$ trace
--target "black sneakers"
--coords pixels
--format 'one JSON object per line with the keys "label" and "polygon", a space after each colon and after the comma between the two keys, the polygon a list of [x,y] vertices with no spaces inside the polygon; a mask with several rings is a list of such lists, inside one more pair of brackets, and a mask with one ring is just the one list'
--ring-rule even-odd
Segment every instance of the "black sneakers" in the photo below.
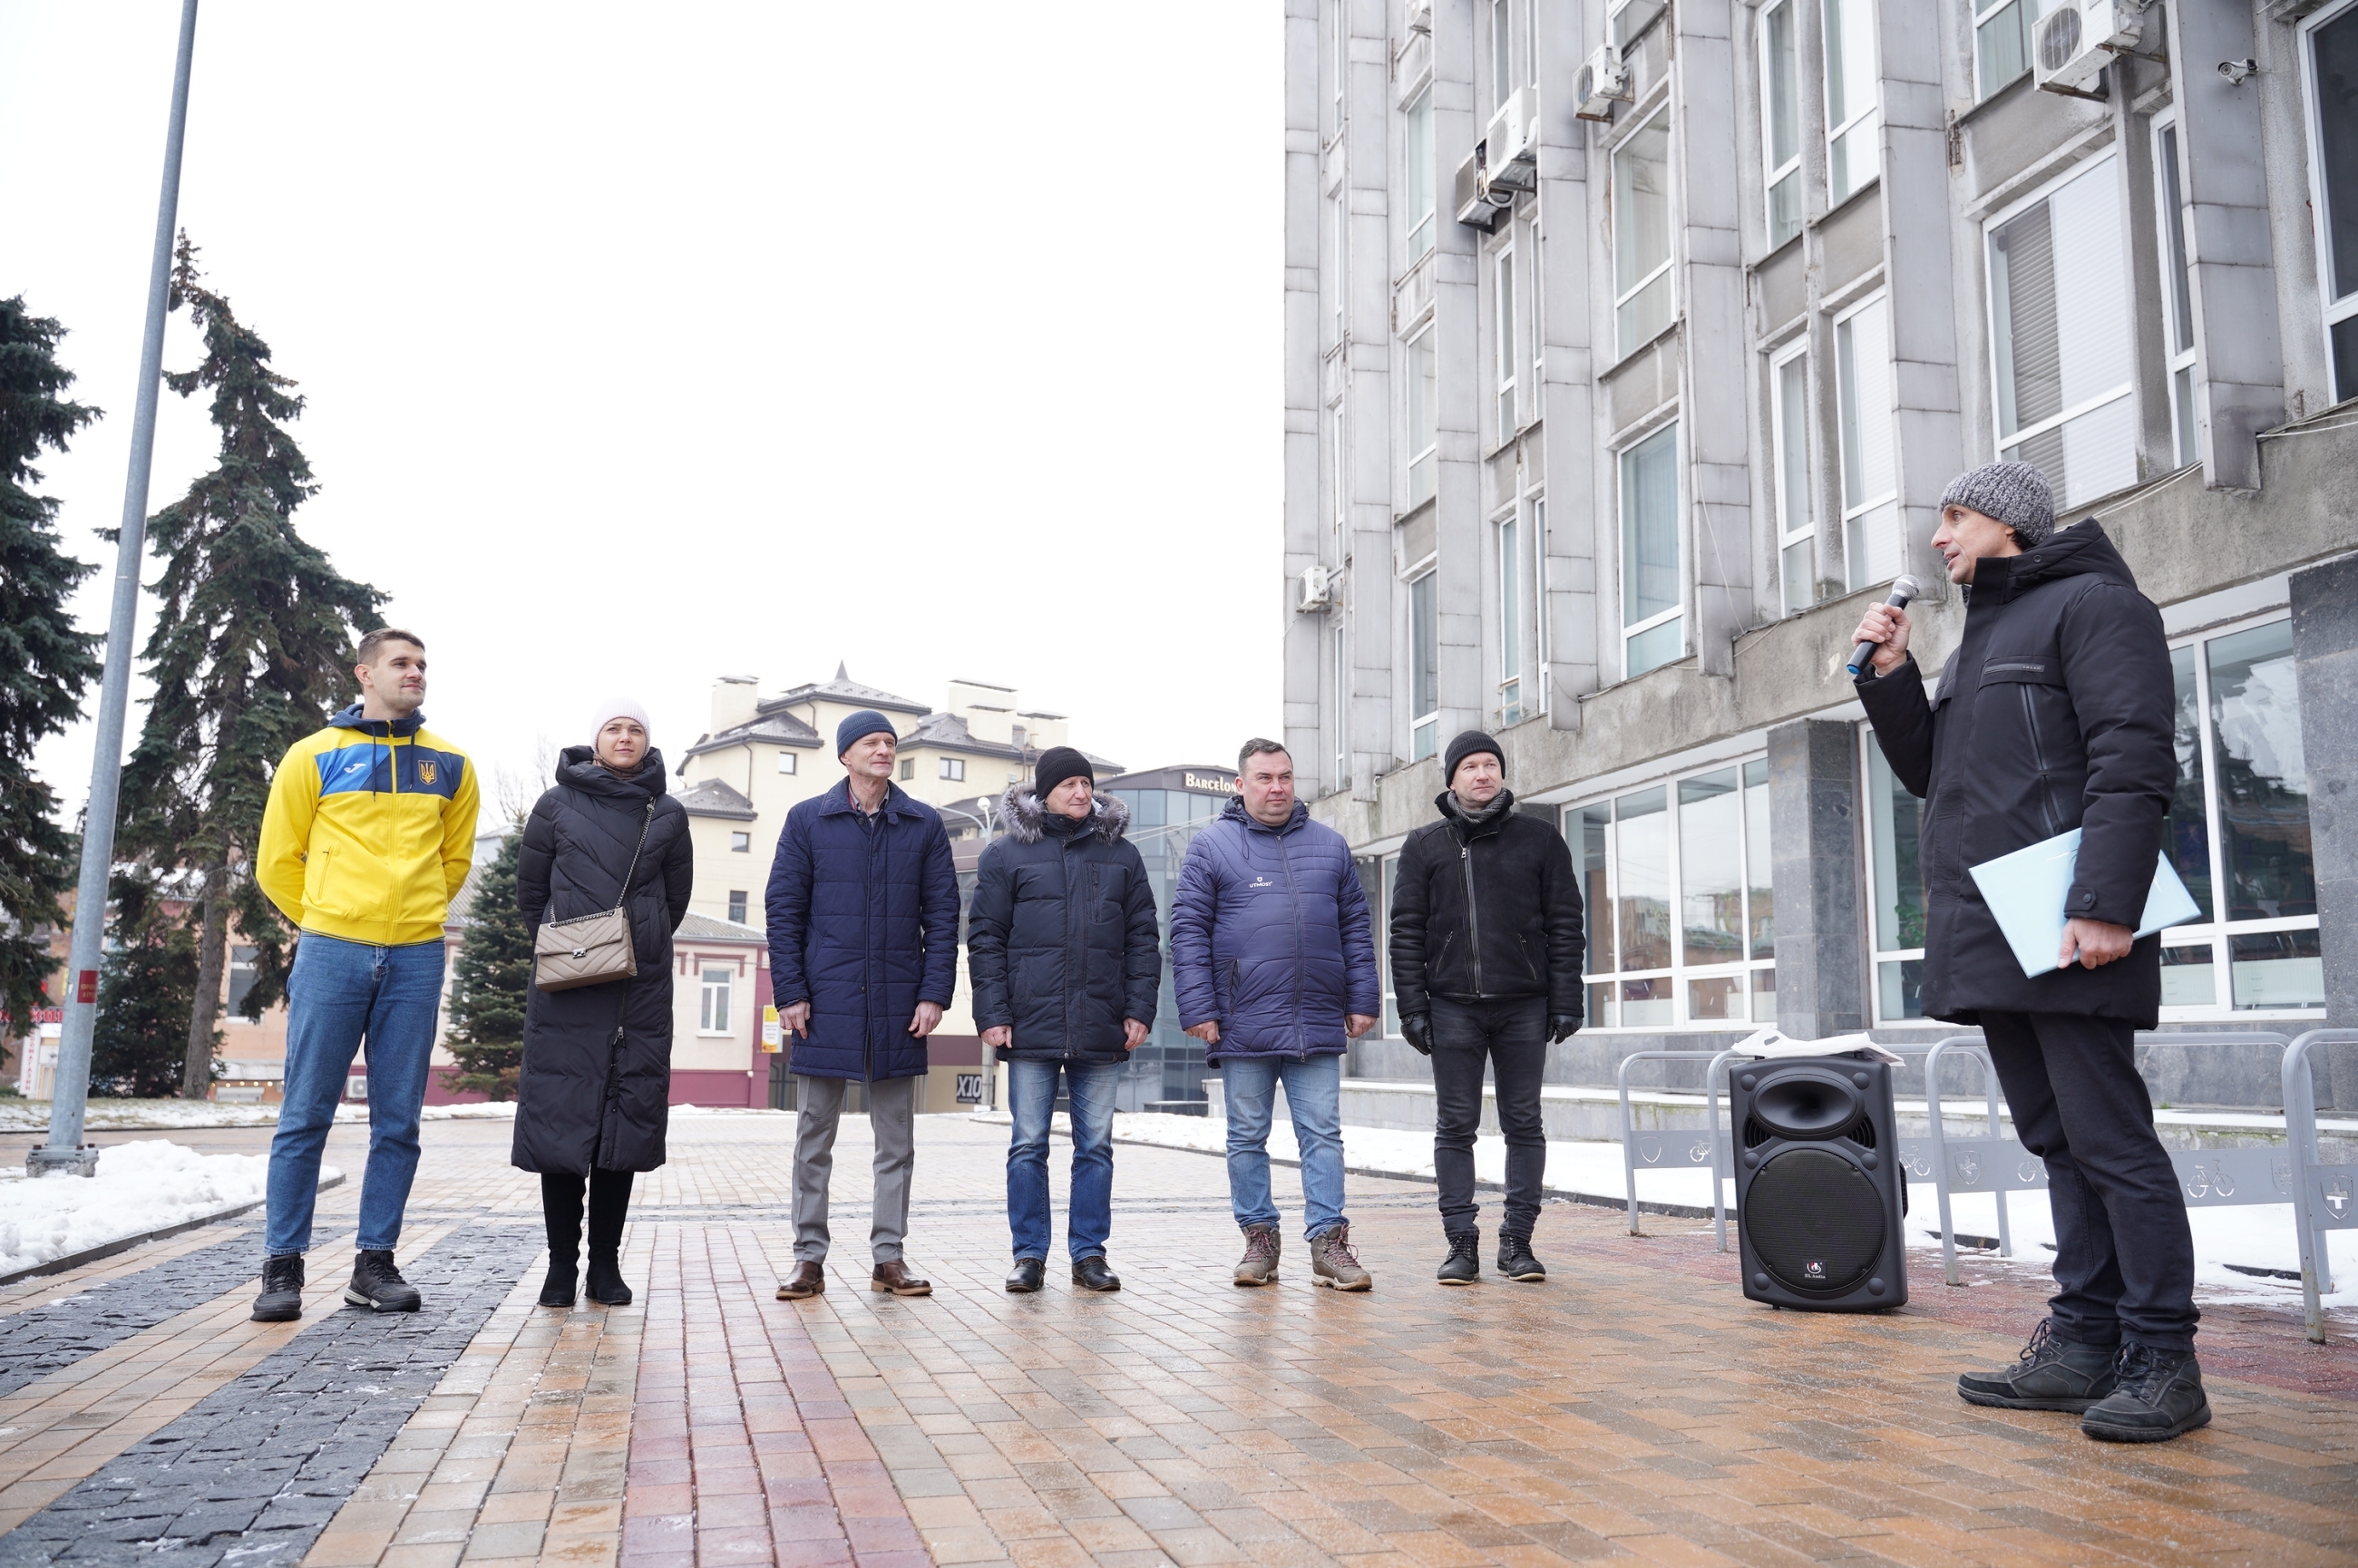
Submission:
{"label": "black sneakers", "polygon": [[1447,1233],[1450,1252],[1436,1272],[1437,1282],[1444,1286],[1463,1287],[1477,1282],[1480,1271],[1478,1257],[1479,1248],[1478,1230],[1469,1230]]}
{"label": "black sneakers", "polygon": [[266,1258],[261,1288],[252,1311],[251,1321],[274,1322],[295,1320],[300,1318],[305,1281],[305,1260],[301,1253]]}
{"label": "black sneakers", "polygon": [[2115,1365],[2116,1387],[2104,1398],[2087,1408],[2081,1422],[2082,1432],[2092,1438],[2110,1442],[2144,1443],[2167,1441],[2210,1423],[2211,1414],[2196,1357],[2190,1352],[2162,1351],[2140,1345],[2124,1344]]}
{"label": "black sneakers", "polygon": [[1074,1284],[1084,1290],[1099,1292],[1118,1292],[1121,1288],[1119,1277],[1110,1268],[1102,1255],[1090,1255],[1075,1260],[1071,1267],[1071,1276]]}
{"label": "black sneakers", "polygon": [[1958,1392],[1967,1402],[1997,1408],[2082,1412],[2114,1393],[2119,1346],[2085,1345],[2062,1339],[2055,1333],[2052,1318],[2041,1320],[2014,1366],[1995,1372],[1964,1374],[1958,1379]]}
{"label": "black sneakers", "polygon": [[1044,1260],[1030,1258],[1018,1258],[1004,1281],[1004,1289],[1011,1293],[1031,1293],[1041,1290],[1044,1272]]}
{"label": "black sneakers", "polygon": [[352,1279],[343,1293],[346,1303],[379,1312],[416,1312],[423,1302],[418,1291],[401,1277],[390,1250],[363,1250],[357,1254]]}
{"label": "black sneakers", "polygon": [[1501,1230],[1499,1234],[1497,1267],[1499,1273],[1509,1280],[1524,1282],[1543,1282],[1547,1277],[1545,1269],[1531,1252],[1530,1234]]}

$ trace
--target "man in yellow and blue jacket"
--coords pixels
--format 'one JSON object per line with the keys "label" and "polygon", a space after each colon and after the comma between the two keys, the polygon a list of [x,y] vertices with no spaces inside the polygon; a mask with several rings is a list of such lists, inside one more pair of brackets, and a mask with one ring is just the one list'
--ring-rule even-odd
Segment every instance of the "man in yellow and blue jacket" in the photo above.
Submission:
{"label": "man in yellow and blue jacket", "polygon": [[283,1102],[267,1172],[266,1265],[253,1319],[277,1322],[299,1317],[322,1150],[356,1053],[365,1042],[371,1139],[361,1198],[355,1268],[345,1302],[378,1311],[416,1311],[420,1293],[401,1277],[393,1257],[419,1153],[418,1128],[443,982],[447,906],[468,875],[479,806],[476,773],[466,755],[423,726],[426,649],[415,633],[384,628],[362,637],[355,671],[363,697],[288,751],[275,774],[256,856],[256,881],[301,935],[287,985],[289,1013]]}

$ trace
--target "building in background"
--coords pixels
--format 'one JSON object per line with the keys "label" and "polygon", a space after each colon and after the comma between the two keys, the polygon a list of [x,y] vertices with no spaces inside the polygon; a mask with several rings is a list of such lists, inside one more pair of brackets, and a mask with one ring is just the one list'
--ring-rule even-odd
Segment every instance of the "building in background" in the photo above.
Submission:
{"label": "building in background", "polygon": [[[1917,647],[1929,671],[1956,644],[1963,608],[1929,546],[1943,487],[1966,466],[2019,459],[2049,473],[2065,522],[2097,516],[2163,610],[2178,663],[2181,773],[2169,852],[2204,911],[2165,946],[2169,1022],[2287,1030],[2358,1020],[2358,822],[2310,808],[2358,773],[2358,0],[2159,0],[2139,6],[1975,0],[1293,0],[1286,36],[1286,735],[1314,810],[1348,837],[1379,898],[1390,858],[1442,786],[1434,753],[1465,727],[1498,732],[1520,805],[1561,825],[1587,876],[1589,1028],[1552,1055],[1555,1080],[1605,1084],[1622,1054],[1667,1044],[1703,1049],[1771,1021],[1805,1038],[1871,1026],[1929,1034],[1915,991],[1922,934],[1916,806],[1884,770],[1841,666],[1859,615],[1903,570],[1925,584]],[[1361,1073],[1413,1076],[1406,1044],[1383,1038],[1354,1051]],[[2250,1073],[2195,1098],[2274,1104],[2277,1091]]]}
{"label": "building in background", "polygon": [[1141,771],[1102,781],[1102,790],[1127,804],[1131,815],[1128,838],[1139,849],[1154,892],[1163,957],[1156,1018],[1149,1038],[1133,1054],[1119,1085],[1117,1109],[1199,1112],[1206,1100],[1202,1080],[1207,1076],[1205,1044],[1184,1033],[1175,1000],[1169,942],[1173,897],[1181,868],[1197,832],[1219,815],[1237,792],[1237,774],[1231,768],[1211,765],[1184,765]]}

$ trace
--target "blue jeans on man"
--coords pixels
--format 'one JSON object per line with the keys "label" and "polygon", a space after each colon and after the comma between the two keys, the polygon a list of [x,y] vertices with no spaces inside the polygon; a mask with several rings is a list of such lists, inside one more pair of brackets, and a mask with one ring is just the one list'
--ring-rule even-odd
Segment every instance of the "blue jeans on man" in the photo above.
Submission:
{"label": "blue jeans on man", "polygon": [[271,1257],[300,1255],[310,1246],[321,1153],[356,1054],[365,1042],[371,1145],[362,1188],[356,1251],[390,1251],[395,1247],[419,1155],[419,1116],[427,1080],[444,975],[445,946],[438,941],[381,947],[308,933],[302,935],[287,985],[289,1013],[282,1105],[267,1167],[266,1250]]}
{"label": "blue jeans on man", "polygon": [[1109,1232],[1112,1175],[1111,1119],[1122,1064],[1018,1059],[1009,1062],[1010,1107],[1013,1124],[1007,1162],[1008,1205],[1014,1258],[1045,1260],[1053,1239],[1048,1162],[1051,1119],[1061,1080],[1068,1096],[1073,1154],[1067,1224],[1068,1251],[1072,1261],[1105,1255]]}
{"label": "blue jeans on man", "polygon": [[1306,1238],[1314,1237],[1344,1221],[1345,1169],[1339,1104],[1342,1055],[1328,1054],[1305,1056],[1230,1057],[1220,1063],[1228,1125],[1227,1162],[1234,1216],[1239,1227],[1277,1227],[1281,1218],[1272,1198],[1266,1143],[1273,1119],[1275,1088],[1283,1084],[1300,1155]]}

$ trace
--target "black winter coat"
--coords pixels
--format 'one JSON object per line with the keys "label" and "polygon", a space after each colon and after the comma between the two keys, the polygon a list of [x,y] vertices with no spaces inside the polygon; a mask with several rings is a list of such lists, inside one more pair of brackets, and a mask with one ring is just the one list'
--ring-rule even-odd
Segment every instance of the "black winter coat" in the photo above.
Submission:
{"label": "black winter coat", "polygon": [[518,868],[519,909],[536,935],[543,922],[575,918],[615,908],[644,823],[647,832],[627,900],[638,968],[636,979],[556,992],[529,991],[512,1164],[529,1172],[587,1174],[592,1167],[644,1172],[665,1164],[673,1018],[673,934],[689,907],[693,869],[687,812],[667,792],[665,763],[652,749],[638,773],[622,778],[595,762],[591,748],[576,746],[562,752],[555,785],[537,801],[525,825]]}
{"label": "black winter coat", "polygon": [[1162,963],[1155,899],[1139,850],[1124,838],[1130,810],[1119,797],[1099,795],[1094,815],[1083,823],[1044,811],[1032,788],[1019,784],[1007,789],[1001,805],[1010,830],[983,852],[968,916],[968,957],[976,1028],[1012,1027],[1012,1046],[999,1050],[999,1060],[1058,1060],[1097,1064],[1126,1061],[1124,1019],[1152,1026],[1155,1017]]}
{"label": "black winter coat", "polygon": [[1930,700],[1912,656],[1885,677],[1862,675],[1856,690],[1898,781],[1927,800],[1920,839],[1928,906],[1921,1002],[1928,1016],[1972,1025],[1985,1010],[2111,1017],[2154,1028],[2160,999],[2159,935],[2136,941],[2128,957],[2092,970],[2078,967],[2026,978],[1967,869],[2080,827],[2083,833],[2065,914],[2132,927],[2141,925],[2177,776],[2173,673],[2159,611],[2137,590],[2130,569],[2092,517],[2017,556],[1978,560],[1963,638]]}
{"label": "black winter coat", "polygon": [[1540,817],[1514,812],[1512,793],[1502,791],[1486,811],[1470,817],[1445,789],[1435,800],[1443,819],[1411,833],[1401,852],[1390,914],[1390,950],[1399,1013],[1405,1018],[1428,1011],[1430,994],[1463,1001],[1546,996],[1551,1016],[1584,1017],[1584,904],[1568,845],[1561,833]]}

